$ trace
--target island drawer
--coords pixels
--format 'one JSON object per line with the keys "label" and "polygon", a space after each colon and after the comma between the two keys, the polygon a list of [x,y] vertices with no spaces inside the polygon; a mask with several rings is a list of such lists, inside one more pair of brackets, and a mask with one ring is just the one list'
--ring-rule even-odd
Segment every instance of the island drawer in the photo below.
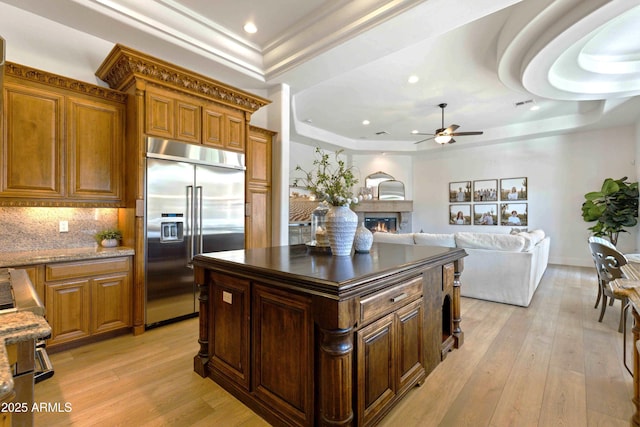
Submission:
{"label": "island drawer", "polygon": [[55,281],[88,276],[95,276],[118,272],[129,271],[129,257],[115,257],[117,258],[97,259],[82,261],[69,262],[50,264],[46,264],[45,275],[45,281]]}
{"label": "island drawer", "polygon": [[360,303],[360,321],[362,325],[377,319],[386,314],[394,311],[421,296],[423,292],[423,286],[422,275],[396,285],[392,287],[361,298]]}

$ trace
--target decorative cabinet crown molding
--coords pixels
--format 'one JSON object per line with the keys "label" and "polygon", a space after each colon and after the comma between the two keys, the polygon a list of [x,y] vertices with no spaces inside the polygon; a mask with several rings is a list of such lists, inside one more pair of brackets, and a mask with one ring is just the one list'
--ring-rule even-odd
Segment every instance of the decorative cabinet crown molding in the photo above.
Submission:
{"label": "decorative cabinet crown molding", "polygon": [[270,103],[270,101],[224,84],[215,80],[134,50],[117,43],[96,72],[96,76],[109,84],[111,88],[118,90],[125,91],[136,79],[140,79],[159,84],[170,88],[202,97],[247,111],[253,112]]}
{"label": "decorative cabinet crown molding", "polygon": [[5,66],[5,74],[8,76],[13,76],[21,79],[39,83],[58,88],[105,99],[122,103],[126,102],[127,94],[109,88],[103,87],[61,76],[19,64],[7,62]]}

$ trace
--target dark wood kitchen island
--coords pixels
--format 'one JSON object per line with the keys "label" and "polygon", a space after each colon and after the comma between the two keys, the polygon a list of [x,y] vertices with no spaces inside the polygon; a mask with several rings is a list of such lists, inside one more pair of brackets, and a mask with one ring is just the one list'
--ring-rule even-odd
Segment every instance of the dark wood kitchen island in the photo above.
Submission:
{"label": "dark wood kitchen island", "polygon": [[411,387],[421,383],[446,356],[447,352],[462,345],[464,336],[460,326],[460,279],[464,249],[375,243],[370,253],[343,257],[308,253],[305,245],[233,251],[197,255],[194,259],[195,279],[200,291],[199,353],[194,357],[194,370],[203,377],[209,377],[274,425],[326,426],[375,425]]}

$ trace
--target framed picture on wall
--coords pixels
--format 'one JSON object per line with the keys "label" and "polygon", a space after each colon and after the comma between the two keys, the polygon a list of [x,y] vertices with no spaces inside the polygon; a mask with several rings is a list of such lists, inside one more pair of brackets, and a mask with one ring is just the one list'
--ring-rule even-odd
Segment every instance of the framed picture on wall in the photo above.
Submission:
{"label": "framed picture on wall", "polygon": [[527,200],[527,177],[521,177],[517,178],[500,179],[500,199],[504,201],[523,200]]}
{"label": "framed picture on wall", "polygon": [[512,226],[528,226],[528,203],[517,203],[502,203],[501,206],[500,221],[501,225]]}
{"label": "framed picture on wall", "polygon": [[456,204],[454,205],[450,205],[449,224],[454,225],[471,225],[471,204]]}
{"label": "framed picture on wall", "polygon": [[492,180],[481,180],[473,181],[473,202],[479,202],[498,201],[498,182],[497,178]]}
{"label": "framed picture on wall", "polygon": [[463,181],[459,182],[451,182],[449,185],[449,202],[453,203],[458,202],[471,202],[471,181]]}
{"label": "framed picture on wall", "polygon": [[473,204],[473,217],[474,217],[473,221],[474,225],[498,225],[498,204]]}

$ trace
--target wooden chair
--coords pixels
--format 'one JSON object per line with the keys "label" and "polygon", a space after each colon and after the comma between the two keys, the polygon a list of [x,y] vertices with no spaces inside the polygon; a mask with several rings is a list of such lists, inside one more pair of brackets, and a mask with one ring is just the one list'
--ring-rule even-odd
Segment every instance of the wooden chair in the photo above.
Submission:
{"label": "wooden chair", "polygon": [[626,322],[626,312],[627,298],[616,296],[610,288],[609,283],[613,280],[624,277],[620,267],[628,263],[623,254],[613,247],[613,248],[608,245],[597,242],[590,242],[589,245],[597,270],[602,300],[601,310],[598,322],[602,321],[607,305],[607,298],[616,299],[621,299],[621,307],[620,320],[618,332],[623,332],[623,327]]}
{"label": "wooden chair", "polygon": [[[593,236],[588,237],[588,243],[596,242],[602,244],[611,248],[617,250],[615,246],[609,241],[601,237]],[[601,300],[602,296],[602,292],[603,286],[598,275],[598,289],[597,298],[595,303],[594,308],[598,308],[598,305]],[[610,302],[611,306],[614,301],[613,297]],[[595,256],[594,258],[594,266],[596,263]],[[593,257],[593,251],[592,254]]]}

